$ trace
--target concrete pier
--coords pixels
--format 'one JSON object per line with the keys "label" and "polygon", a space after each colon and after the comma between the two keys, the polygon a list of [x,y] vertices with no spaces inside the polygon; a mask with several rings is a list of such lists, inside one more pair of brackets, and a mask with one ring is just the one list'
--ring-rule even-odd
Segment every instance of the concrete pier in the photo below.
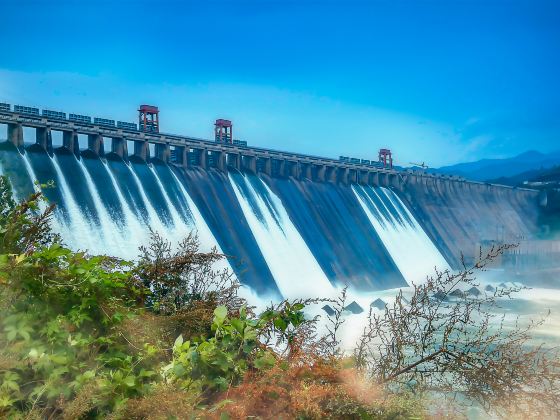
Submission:
{"label": "concrete pier", "polygon": [[241,156],[240,154],[228,153],[227,156],[227,162],[226,160],[227,166],[228,166],[236,170],[241,170]]}
{"label": "concrete pier", "polygon": [[187,167],[188,157],[187,152],[188,154],[188,149],[184,146],[175,146],[175,151],[174,155],[175,159],[173,163],[179,166],[183,167]]}
{"label": "concrete pier", "polygon": [[78,137],[78,133],[74,130],[70,131],[62,131],[63,135],[63,146],[58,149],[73,154],[79,157],[80,155],[80,150]]}
{"label": "concrete pier", "polygon": [[138,141],[134,141],[134,151],[133,156],[137,159],[146,162],[148,162],[150,155],[149,143],[147,142]]}
{"label": "concrete pier", "polygon": [[16,147],[23,147],[24,143],[23,136],[23,128],[22,124],[18,123],[7,123],[7,133],[8,141],[12,143]]}
{"label": "concrete pier", "polygon": [[50,129],[44,127],[36,128],[36,140],[35,144],[39,146],[44,151],[50,154],[52,154],[53,149],[52,144],[52,137]]}
{"label": "concrete pier", "polygon": [[128,158],[128,151],[127,142],[121,137],[114,137],[112,138],[111,139],[111,153],[115,155],[124,160]]}
{"label": "concrete pier", "polygon": [[98,156],[103,157],[104,155],[104,144],[103,137],[99,134],[89,134],[88,137],[88,150],[94,154]]}
{"label": "concrete pier", "polygon": [[242,156],[242,169],[245,169],[255,173],[257,172],[257,166],[256,157],[254,156]]}
{"label": "concrete pier", "polygon": [[171,152],[170,145],[168,144],[156,144],[155,147],[155,158],[160,160],[164,162],[164,163],[168,163],[170,158]]}

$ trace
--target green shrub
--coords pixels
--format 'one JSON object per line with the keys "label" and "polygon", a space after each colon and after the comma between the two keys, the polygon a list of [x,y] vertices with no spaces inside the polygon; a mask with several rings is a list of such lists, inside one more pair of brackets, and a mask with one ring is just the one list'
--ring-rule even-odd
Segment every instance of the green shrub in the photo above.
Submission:
{"label": "green shrub", "polygon": [[141,249],[142,257],[137,265],[115,258],[72,251],[64,246],[49,227],[54,208],[45,204],[42,194],[36,193],[18,205],[12,198],[10,185],[5,177],[0,177],[0,307],[2,311],[0,341],[0,416],[36,415],[40,417],[103,417],[131,411],[128,401],[140,401],[154,390],[165,390],[165,395],[183,395],[188,390],[189,400],[198,401],[202,392],[209,395],[235,384],[247,370],[264,370],[275,363],[275,355],[257,339],[261,335],[285,334],[303,323],[303,305],[284,303],[281,310],[270,310],[256,318],[237,295],[238,286],[229,272],[213,272],[212,263],[223,257],[214,251],[208,254],[198,253],[197,237],[189,236],[173,253],[169,244],[154,232],[150,246]]}

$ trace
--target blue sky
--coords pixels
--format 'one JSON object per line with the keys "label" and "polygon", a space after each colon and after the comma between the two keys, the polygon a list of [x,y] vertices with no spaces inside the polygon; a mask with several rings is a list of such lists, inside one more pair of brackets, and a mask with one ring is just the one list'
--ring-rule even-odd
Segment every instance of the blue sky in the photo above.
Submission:
{"label": "blue sky", "polygon": [[420,161],[436,166],[481,158],[509,156],[530,149],[545,151],[560,150],[560,1],[460,1],[456,0],[434,1],[276,1],[272,0],[220,1],[54,1],[0,0],[4,41],[0,58],[0,100],[132,121],[136,119],[137,104],[146,102],[160,106],[163,130],[210,138],[213,118],[232,118],[235,136],[255,145],[329,156],[347,155],[371,159],[380,147],[391,147],[399,164]]}

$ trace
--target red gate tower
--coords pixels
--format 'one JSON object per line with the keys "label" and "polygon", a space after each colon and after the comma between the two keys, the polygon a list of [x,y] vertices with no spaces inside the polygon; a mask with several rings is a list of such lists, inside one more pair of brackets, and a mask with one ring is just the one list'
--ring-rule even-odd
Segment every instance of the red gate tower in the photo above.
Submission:
{"label": "red gate tower", "polygon": [[384,168],[388,168],[392,169],[393,167],[393,163],[392,154],[390,149],[380,149],[379,152],[379,162],[382,163]]}
{"label": "red gate tower", "polygon": [[221,119],[217,119],[215,123],[215,141],[222,143],[232,143],[232,124],[230,120]]}
{"label": "red gate tower", "polygon": [[158,107],[149,105],[141,105],[139,109],[139,130],[146,132],[152,132],[159,133],[159,112]]}

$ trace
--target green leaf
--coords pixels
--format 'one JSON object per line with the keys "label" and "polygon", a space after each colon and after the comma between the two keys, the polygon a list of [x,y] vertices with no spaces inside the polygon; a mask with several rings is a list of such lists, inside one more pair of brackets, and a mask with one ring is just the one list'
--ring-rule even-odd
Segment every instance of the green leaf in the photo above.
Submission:
{"label": "green leaf", "polygon": [[222,325],[227,315],[227,307],[223,305],[219,305],[214,311],[214,322],[218,325]]}
{"label": "green leaf", "polygon": [[181,335],[179,335],[176,339],[173,346],[173,350],[175,351],[179,351],[184,341],[183,336]]}
{"label": "green leaf", "polygon": [[242,349],[245,354],[250,354],[255,348],[255,343],[253,342],[248,342],[246,341],[243,345]]}
{"label": "green leaf", "polygon": [[58,355],[54,354],[50,356],[50,360],[54,362],[56,364],[62,365],[68,363],[68,361],[67,357],[63,355]]}
{"label": "green leaf", "polygon": [[231,325],[242,335],[245,327],[245,323],[241,320],[237,318],[232,318],[230,322],[231,322]]}
{"label": "green leaf", "polygon": [[240,308],[239,315],[240,319],[245,320],[247,316],[247,312],[246,305],[244,305]]}
{"label": "green leaf", "polygon": [[299,311],[303,309],[304,307],[304,305],[300,303],[297,303],[293,305],[291,309],[294,311]]}
{"label": "green leaf", "polygon": [[244,331],[243,336],[244,340],[249,341],[255,340],[257,336],[257,330],[249,326],[247,326]]}
{"label": "green leaf", "polygon": [[287,327],[287,324],[283,318],[276,318],[274,321],[274,326],[282,331],[285,331]]}
{"label": "green leaf", "polygon": [[[218,388],[222,390],[226,390],[229,384],[228,380],[225,378],[220,376],[220,377],[215,378],[213,382]],[[226,417],[229,418],[229,417],[230,416]]]}
{"label": "green leaf", "polygon": [[144,378],[148,378],[153,376],[156,375],[156,372],[151,370],[147,370],[141,369],[140,373],[138,375],[139,377]]}
{"label": "green leaf", "polygon": [[96,373],[95,370],[88,370],[84,372],[82,376],[84,380],[89,380],[95,377]]}
{"label": "green leaf", "polygon": [[135,386],[135,377],[131,375],[130,375],[126,377],[125,377],[123,381],[126,386],[131,387],[131,388]]}
{"label": "green leaf", "polygon": [[0,408],[7,408],[11,406],[12,406],[12,404],[16,402],[16,400],[11,398],[7,395],[4,395],[0,394]]}
{"label": "green leaf", "polygon": [[18,392],[20,389],[19,385],[17,382],[9,380],[7,380],[2,383],[2,387],[5,387],[13,391]]}
{"label": "green leaf", "polygon": [[262,356],[255,359],[254,364],[255,368],[260,369],[258,370],[271,368],[275,363],[275,359],[272,353],[268,351],[266,351]]}

